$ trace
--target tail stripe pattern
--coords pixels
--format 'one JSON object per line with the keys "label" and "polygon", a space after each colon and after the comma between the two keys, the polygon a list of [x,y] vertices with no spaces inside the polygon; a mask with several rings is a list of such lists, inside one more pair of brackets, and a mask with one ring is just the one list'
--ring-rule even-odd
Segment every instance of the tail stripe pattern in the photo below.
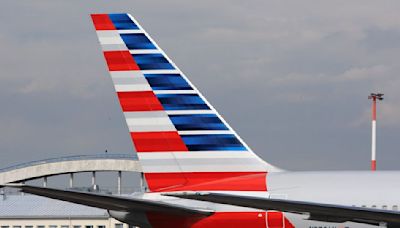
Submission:
{"label": "tail stripe pattern", "polygon": [[[192,188],[195,184],[197,189],[237,190],[250,191],[266,190],[265,176],[267,171],[276,169],[256,156],[244,142],[207,101],[134,19],[128,14],[93,14],[92,18],[117,94],[129,128],[132,140],[139,157],[148,186],[151,191],[162,191],[166,190]],[[232,186],[222,183],[225,179],[244,177],[240,185]],[[203,184],[210,181],[216,182],[213,186]],[[256,180],[256,184],[246,184],[251,180]]]}

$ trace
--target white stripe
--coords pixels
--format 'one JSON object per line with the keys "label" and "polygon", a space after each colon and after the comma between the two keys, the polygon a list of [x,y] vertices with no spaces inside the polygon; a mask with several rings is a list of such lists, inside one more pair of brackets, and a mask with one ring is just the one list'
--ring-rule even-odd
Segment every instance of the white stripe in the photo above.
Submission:
{"label": "white stripe", "polygon": [[114,83],[115,90],[118,92],[135,91],[151,91],[152,89],[148,82],[140,71],[115,71],[111,72],[111,76]]}
{"label": "white stripe", "polygon": [[[266,171],[266,167],[260,164],[257,157],[253,156],[238,157],[234,156],[227,156],[223,157],[219,156],[215,157],[207,157],[203,158],[194,156],[190,157],[183,155],[180,157],[176,157],[177,153],[173,154],[165,151],[162,157],[155,157],[151,159],[143,159],[143,157],[139,158],[144,171],[147,172],[188,172],[221,171],[227,172],[234,171],[232,172],[247,171]],[[184,152],[180,152],[180,154],[187,154]]]}
{"label": "white stripe", "polygon": [[265,167],[260,165],[257,158],[253,157],[254,158],[234,158],[192,159],[176,159],[172,158],[166,159],[159,159],[141,160],[141,164],[144,172],[159,172],[163,173],[170,172],[261,172],[266,171]]}
{"label": "white stripe", "polygon": [[152,89],[149,84],[115,84],[114,86],[116,91],[119,92],[139,91],[151,91]]}
{"label": "white stripe", "polygon": [[260,166],[248,166],[238,165],[234,166],[224,165],[212,165],[192,166],[188,166],[182,167],[171,165],[159,166],[161,165],[152,166],[148,166],[144,165],[143,168],[143,172],[146,173],[167,173],[174,172],[172,173],[181,172],[183,173],[188,172],[263,172],[267,171],[263,168],[260,168]]}
{"label": "white stripe", "polygon": [[197,94],[197,91],[193,90],[155,90],[154,93],[157,94]]}
{"label": "white stripe", "polygon": [[180,74],[180,71],[176,70],[142,70],[141,72],[144,74]]}
{"label": "white stripe", "polygon": [[169,119],[167,118],[160,117],[158,118],[155,117],[151,118],[146,118],[126,119],[127,123],[131,132],[145,132],[164,131],[175,131],[175,127],[171,123]]}
{"label": "white stripe", "polygon": [[129,78],[144,77],[141,71],[110,71],[111,76],[113,79],[116,78]]}
{"label": "white stripe", "polygon": [[128,49],[125,44],[105,44],[101,45],[103,51],[127,51]]}
{"label": "white stripe", "polygon": [[124,43],[117,31],[112,30],[108,30],[110,31],[98,31],[96,32],[99,40],[101,44],[124,44]]}
{"label": "white stripe", "polygon": [[122,45],[120,44],[125,44],[118,34],[115,36],[102,36],[104,37],[99,36],[99,40],[102,45],[113,44],[117,44]]}
{"label": "white stripe", "polygon": [[255,171],[259,172],[266,171],[265,166],[261,165],[257,157],[253,153],[247,152],[223,151],[208,151],[206,152],[162,152],[138,153],[139,159],[141,162],[144,172],[160,172],[164,173],[169,172],[244,172]]}
{"label": "white stripe", "polygon": [[215,114],[217,113],[213,110],[166,110],[165,112],[170,115],[179,114]]}
{"label": "white stripe", "polygon": [[103,50],[105,51],[120,50],[128,50],[125,44],[118,33],[119,32],[113,31],[97,31],[97,34],[98,38]]}
{"label": "white stripe", "polygon": [[164,111],[153,111],[149,112],[126,112],[124,113],[128,127],[129,127],[130,132],[144,132],[167,131],[176,131],[175,127],[169,118]]}
{"label": "white stripe", "polygon": [[184,151],[186,152],[155,152],[147,153],[149,152],[138,153],[138,156],[140,160],[151,159],[169,159],[167,158],[176,159],[183,159],[208,158],[214,159],[217,158],[253,158],[256,156],[252,153],[247,152],[227,151],[210,151],[194,152],[190,152]]}
{"label": "white stripe", "polygon": [[373,120],[372,123],[372,134],[371,151],[371,160],[374,161],[376,160],[376,120]]}
{"label": "white stripe", "polygon": [[143,33],[145,32],[141,29],[137,29],[135,30],[117,30],[119,34],[134,34]]}
{"label": "white stripe", "polygon": [[193,130],[191,131],[179,131],[177,132],[181,135],[192,135],[211,134],[233,134],[233,132],[229,130]]}
{"label": "white stripe", "polygon": [[156,49],[136,49],[134,50],[130,50],[128,51],[132,54],[152,54],[161,53]]}

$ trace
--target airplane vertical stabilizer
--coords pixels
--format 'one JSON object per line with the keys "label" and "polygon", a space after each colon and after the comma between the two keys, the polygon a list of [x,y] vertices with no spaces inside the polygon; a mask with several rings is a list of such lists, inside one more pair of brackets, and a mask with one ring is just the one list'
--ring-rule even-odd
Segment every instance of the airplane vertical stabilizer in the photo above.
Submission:
{"label": "airplane vertical stabilizer", "polygon": [[[139,158],[150,191],[166,191],[192,189],[201,190],[221,190],[266,191],[265,177],[267,172],[280,170],[265,162],[256,155],[252,151],[178,68],[143,29],[130,14],[94,14],[91,15],[104,55],[109,70],[127,123],[134,146]],[[235,185],[231,185],[231,179],[235,178]]]}

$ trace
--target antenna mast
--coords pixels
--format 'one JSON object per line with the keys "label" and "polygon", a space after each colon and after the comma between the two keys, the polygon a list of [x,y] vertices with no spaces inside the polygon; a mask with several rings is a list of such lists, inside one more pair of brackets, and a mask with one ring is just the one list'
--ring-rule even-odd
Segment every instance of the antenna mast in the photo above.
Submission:
{"label": "antenna mast", "polygon": [[371,93],[369,97],[367,98],[372,100],[372,134],[371,153],[371,169],[372,171],[376,171],[376,106],[377,100],[383,100],[383,95],[385,94],[379,93]]}

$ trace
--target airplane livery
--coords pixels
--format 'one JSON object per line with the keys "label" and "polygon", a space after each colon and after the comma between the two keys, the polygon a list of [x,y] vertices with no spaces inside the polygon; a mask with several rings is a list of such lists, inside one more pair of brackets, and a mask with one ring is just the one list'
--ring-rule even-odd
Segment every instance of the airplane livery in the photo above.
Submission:
{"label": "airplane livery", "polygon": [[389,227],[400,227],[400,214],[398,210],[400,203],[400,172],[395,171],[377,172],[366,171],[320,172],[291,172],[280,169],[264,161],[257,156],[153,40],[130,14],[95,14],[91,16],[118,99],[127,124],[134,149],[138,155],[145,187],[144,191],[122,196],[101,194],[15,184],[10,184],[5,186],[19,188],[24,192],[95,207],[107,209],[112,217],[133,226],[162,228],[167,227],[192,227],[197,228],[212,227],[287,228],[301,227],[320,228]]}

